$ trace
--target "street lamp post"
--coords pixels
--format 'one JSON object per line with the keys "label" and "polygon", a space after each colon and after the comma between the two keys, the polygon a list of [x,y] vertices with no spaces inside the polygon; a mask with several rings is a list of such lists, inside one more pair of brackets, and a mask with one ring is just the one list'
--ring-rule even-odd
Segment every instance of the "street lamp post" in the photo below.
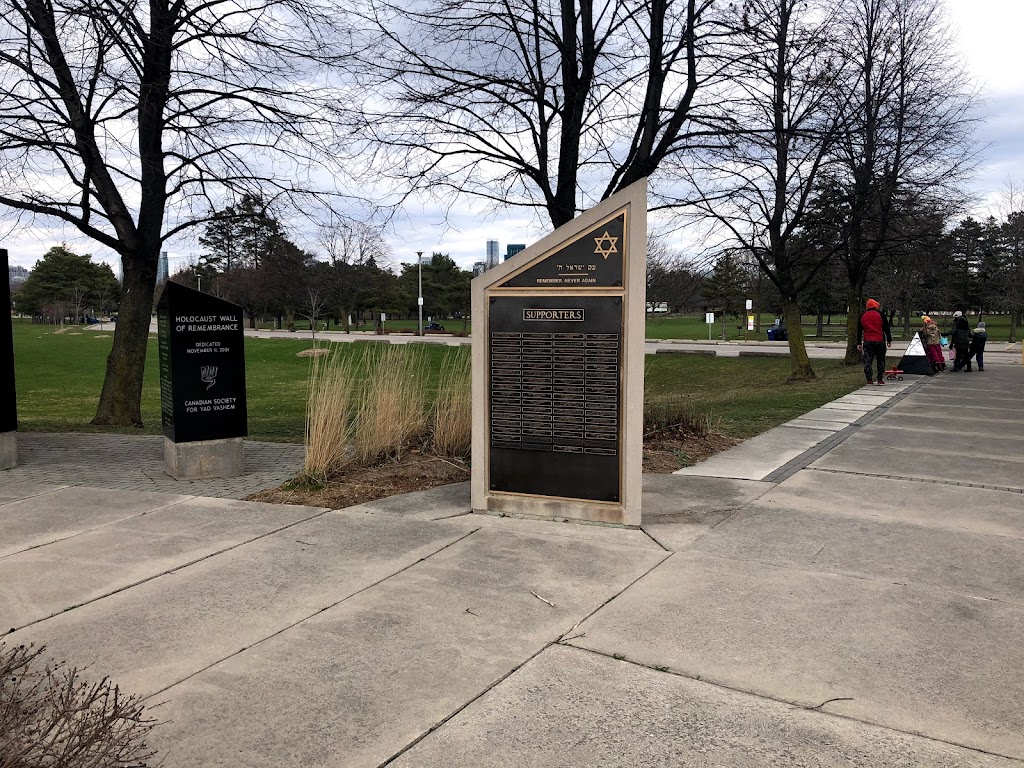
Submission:
{"label": "street lamp post", "polygon": [[422,251],[417,251],[418,265],[418,335],[422,337],[424,333],[423,326],[423,305],[422,280]]}

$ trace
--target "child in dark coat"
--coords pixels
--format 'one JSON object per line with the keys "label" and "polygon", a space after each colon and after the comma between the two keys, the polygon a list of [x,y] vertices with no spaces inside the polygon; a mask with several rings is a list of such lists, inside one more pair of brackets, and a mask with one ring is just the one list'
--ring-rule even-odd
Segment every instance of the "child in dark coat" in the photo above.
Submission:
{"label": "child in dark coat", "polygon": [[979,321],[971,336],[971,340],[969,350],[967,364],[967,370],[970,370],[971,358],[976,358],[979,372],[984,371],[984,351],[987,340],[987,333],[984,322]]}

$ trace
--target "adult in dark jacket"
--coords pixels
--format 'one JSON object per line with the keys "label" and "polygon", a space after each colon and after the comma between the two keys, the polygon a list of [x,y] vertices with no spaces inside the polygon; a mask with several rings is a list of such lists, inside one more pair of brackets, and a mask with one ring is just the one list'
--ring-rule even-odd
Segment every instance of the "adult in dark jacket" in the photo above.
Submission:
{"label": "adult in dark jacket", "polygon": [[[892,342],[890,325],[888,320],[880,310],[879,302],[873,299],[868,299],[866,303],[866,310],[861,316],[858,323],[858,342],[857,349],[862,352],[865,376],[868,385],[872,384],[883,385],[885,365],[886,349],[890,347]],[[872,381],[872,362],[876,363],[877,373],[877,380]]]}
{"label": "adult in dark jacket", "polygon": [[984,351],[988,336],[984,322],[979,321],[971,336],[971,340],[968,355],[967,366],[967,370],[970,371],[971,358],[976,358],[979,372],[984,371]]}
{"label": "adult in dark jacket", "polygon": [[967,373],[972,371],[969,355],[969,350],[971,342],[971,332],[969,324],[965,316],[960,312],[955,317],[953,329],[950,336],[950,345],[955,351],[954,365],[952,371],[957,372],[966,368]]}

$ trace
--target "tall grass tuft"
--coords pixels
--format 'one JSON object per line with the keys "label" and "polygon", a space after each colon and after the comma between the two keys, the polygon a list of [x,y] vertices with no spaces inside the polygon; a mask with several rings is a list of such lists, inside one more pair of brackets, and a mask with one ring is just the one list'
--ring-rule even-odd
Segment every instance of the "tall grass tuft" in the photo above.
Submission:
{"label": "tall grass tuft", "polygon": [[697,411],[686,397],[677,395],[654,398],[645,397],[644,410],[644,431],[645,435],[665,429],[680,428],[699,436],[705,436],[712,432],[716,424],[710,414]]}
{"label": "tall grass tuft", "polygon": [[433,432],[430,449],[437,456],[464,458],[469,454],[472,434],[471,358],[467,347],[450,348],[442,362],[433,412]]}
{"label": "tall grass tuft", "polygon": [[315,356],[311,358],[310,382],[306,413],[306,451],[304,473],[307,478],[322,483],[354,460],[352,444],[353,433],[352,414],[357,379],[350,356],[343,354],[340,348],[328,356]]}
{"label": "tall grass tuft", "polygon": [[426,366],[424,357],[417,344],[369,348],[364,354],[361,363],[365,373],[355,416],[354,439],[356,461],[362,465],[371,465],[382,459],[400,456],[410,442],[423,436],[427,426],[425,388]]}

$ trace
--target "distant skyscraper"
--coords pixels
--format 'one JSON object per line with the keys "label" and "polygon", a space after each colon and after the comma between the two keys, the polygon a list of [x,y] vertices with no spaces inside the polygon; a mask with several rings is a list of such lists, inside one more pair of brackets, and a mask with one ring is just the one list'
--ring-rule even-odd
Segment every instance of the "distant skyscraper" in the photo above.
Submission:
{"label": "distant skyscraper", "polygon": [[526,248],[525,244],[508,244],[506,248],[505,260],[509,259],[516,254],[522,251]]}
{"label": "distant skyscraper", "polygon": [[474,277],[478,276],[483,273],[487,270],[487,266],[486,262],[482,261],[474,262],[472,271]]}
{"label": "distant skyscraper", "polygon": [[18,285],[24,282],[27,278],[29,273],[28,269],[22,266],[13,265],[9,265],[9,285]]}
{"label": "distant skyscraper", "polygon": [[160,283],[167,280],[169,276],[168,252],[164,251],[160,253],[160,256],[158,262],[157,282]]}
{"label": "distant skyscraper", "polygon": [[499,244],[497,240],[487,240],[487,254],[486,261],[487,269],[490,269],[498,265],[499,261]]}

